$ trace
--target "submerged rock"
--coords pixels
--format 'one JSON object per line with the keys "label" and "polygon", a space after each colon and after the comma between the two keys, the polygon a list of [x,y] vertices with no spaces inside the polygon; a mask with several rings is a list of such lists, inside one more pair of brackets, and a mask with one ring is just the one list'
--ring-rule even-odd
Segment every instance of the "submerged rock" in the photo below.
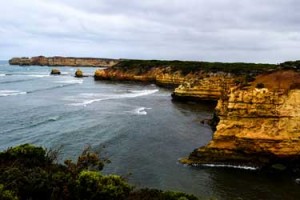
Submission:
{"label": "submerged rock", "polygon": [[60,75],[61,73],[59,69],[52,69],[50,74],[53,75]]}

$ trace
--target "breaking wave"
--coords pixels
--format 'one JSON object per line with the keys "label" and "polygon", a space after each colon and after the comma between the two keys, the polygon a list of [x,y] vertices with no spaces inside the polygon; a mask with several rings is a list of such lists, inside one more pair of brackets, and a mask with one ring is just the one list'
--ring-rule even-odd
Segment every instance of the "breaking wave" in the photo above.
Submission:
{"label": "breaking wave", "polygon": [[152,108],[140,107],[133,110],[134,111],[129,111],[129,112],[134,114],[137,115],[147,115],[147,114],[146,110],[150,110]]}
{"label": "breaking wave", "polygon": [[[137,97],[150,95],[159,91],[158,89],[153,89],[155,90],[146,90],[136,91],[138,90],[132,91],[127,91],[129,92],[125,94],[121,94],[108,96],[101,98],[97,98],[93,99],[85,100],[84,101],[79,103],[73,103],[68,105],[77,106],[86,106],[93,103],[106,100],[120,99],[127,98],[135,98]],[[88,94],[91,95],[93,94]],[[142,110],[141,112],[143,113]],[[96,97],[96,94],[95,95]]]}
{"label": "breaking wave", "polygon": [[21,95],[27,94],[27,92],[15,90],[0,90],[0,97],[12,96]]}
{"label": "breaking wave", "polygon": [[208,167],[223,168],[232,168],[237,169],[252,170],[252,171],[257,170],[260,168],[258,167],[249,166],[237,165],[221,164],[199,164],[201,165],[196,164],[192,166],[201,166]]}
{"label": "breaking wave", "polygon": [[83,80],[81,79],[73,79],[69,80],[65,80],[55,82],[57,83],[61,83],[70,84],[82,84],[83,82]]}

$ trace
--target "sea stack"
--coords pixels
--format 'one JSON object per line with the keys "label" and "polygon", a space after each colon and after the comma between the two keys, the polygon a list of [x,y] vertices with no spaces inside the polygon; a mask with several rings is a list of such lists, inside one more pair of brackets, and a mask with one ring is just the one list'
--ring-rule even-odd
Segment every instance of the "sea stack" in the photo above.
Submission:
{"label": "sea stack", "polygon": [[84,77],[83,76],[83,72],[79,69],[77,69],[75,73],[75,77],[80,78]]}
{"label": "sea stack", "polygon": [[50,74],[53,75],[60,75],[61,73],[59,69],[52,69]]}

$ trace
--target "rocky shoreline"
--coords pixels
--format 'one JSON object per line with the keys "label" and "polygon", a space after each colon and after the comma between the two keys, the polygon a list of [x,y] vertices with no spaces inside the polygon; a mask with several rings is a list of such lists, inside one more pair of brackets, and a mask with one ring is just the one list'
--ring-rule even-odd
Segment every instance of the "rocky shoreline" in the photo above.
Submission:
{"label": "rocky shoreline", "polygon": [[67,57],[62,57],[58,56],[52,57],[36,56],[38,57],[30,57],[32,58],[24,57],[16,57],[9,60],[9,64],[12,65],[27,66],[31,65],[40,66],[72,66],[72,67],[76,66],[85,67],[83,66],[90,67],[111,67],[115,65],[121,61],[116,59],[96,58],[87,58]]}
{"label": "rocky shoreline", "polygon": [[197,62],[123,60],[108,68],[95,70],[94,80],[134,81],[154,83],[160,86],[174,88],[172,96],[173,100],[188,101],[213,101],[218,102],[214,118],[211,123],[214,127],[215,132],[211,141],[206,146],[195,149],[187,158],[180,159],[182,163],[192,165],[219,165],[250,166],[255,168],[272,167],[280,165],[282,169],[294,166],[300,166],[300,66],[300,62],[286,62],[278,65],[237,63],[219,63]]}
{"label": "rocky shoreline", "polygon": [[267,167],[285,169],[291,167],[300,167],[300,83],[299,62],[287,62],[278,65],[268,66],[260,66],[261,68],[246,70],[242,68],[237,72],[230,69],[208,69],[202,66],[195,70],[195,68],[189,70],[170,65],[165,66],[159,65],[149,67],[149,63],[145,66],[137,65],[122,67],[117,65],[108,69],[97,70],[95,74],[95,80],[140,81],[153,82],[162,86],[172,86],[175,88],[172,96],[174,100],[187,101],[218,101],[215,119],[216,130],[211,141],[206,146],[195,149],[188,158],[181,159],[181,163],[193,165],[248,166],[253,167],[254,169]]}

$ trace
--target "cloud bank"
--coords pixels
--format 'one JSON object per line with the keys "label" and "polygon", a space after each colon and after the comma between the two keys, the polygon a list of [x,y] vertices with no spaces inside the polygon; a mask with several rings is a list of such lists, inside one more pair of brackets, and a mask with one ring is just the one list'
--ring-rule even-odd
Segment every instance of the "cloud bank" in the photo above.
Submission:
{"label": "cloud bank", "polygon": [[56,55],[69,56],[78,56],[122,58],[157,59],[198,60],[234,62],[266,62],[275,63],[287,60],[295,60],[300,59],[299,51],[300,47],[300,1],[294,0],[207,0],[129,0],[37,0],[10,0],[0,5],[0,58],[5,59],[15,56],[30,56],[41,55],[52,56]]}

